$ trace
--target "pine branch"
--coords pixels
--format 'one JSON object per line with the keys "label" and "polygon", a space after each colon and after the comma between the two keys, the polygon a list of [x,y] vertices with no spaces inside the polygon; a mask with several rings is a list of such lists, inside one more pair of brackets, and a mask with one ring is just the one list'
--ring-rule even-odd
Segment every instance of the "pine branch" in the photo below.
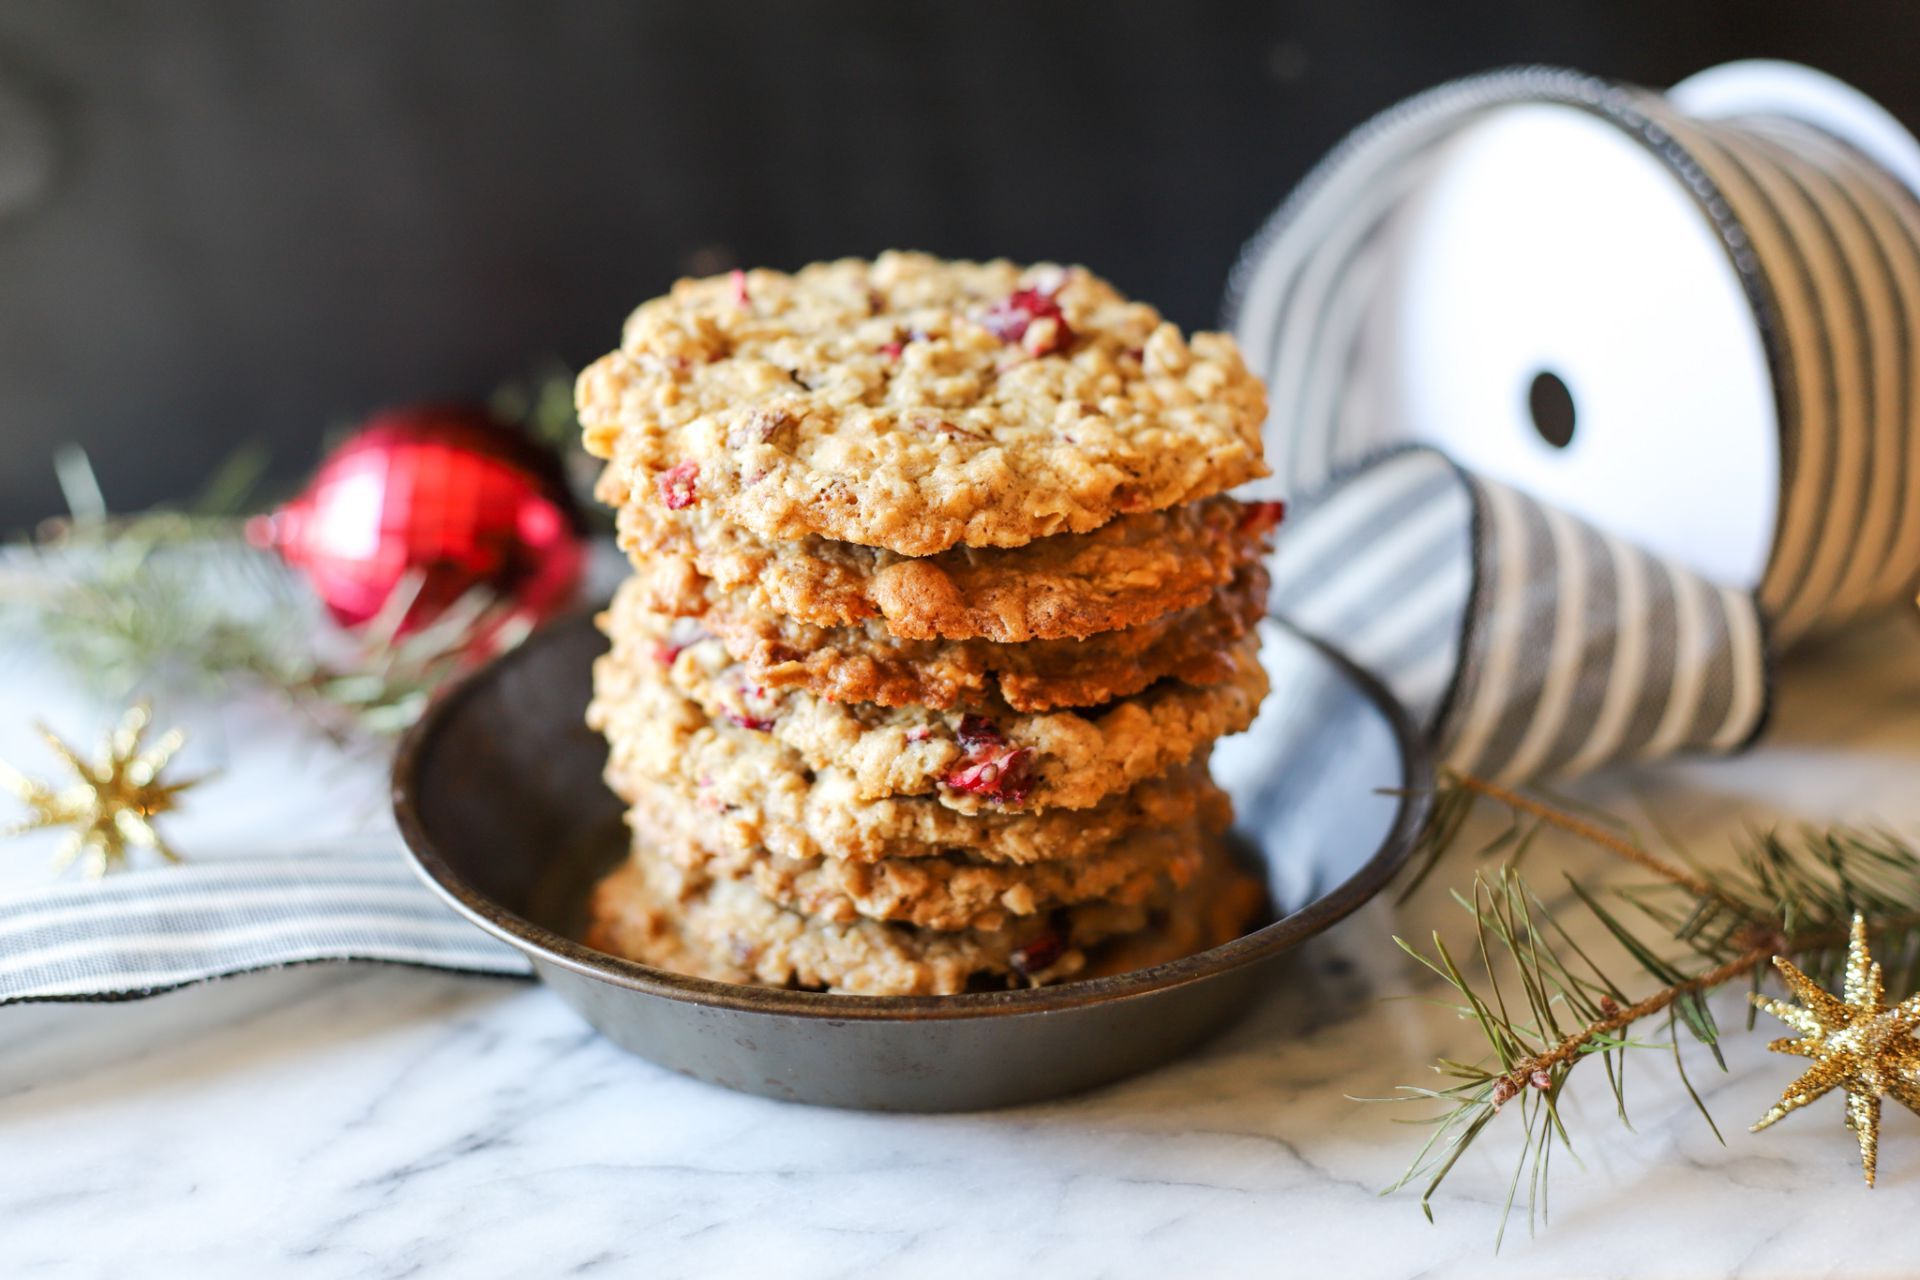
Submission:
{"label": "pine branch", "polygon": [[79,685],[114,703],[150,695],[223,696],[255,688],[285,700],[337,743],[396,733],[416,719],[435,690],[482,655],[509,647],[525,633],[507,603],[485,589],[471,591],[429,625],[401,635],[399,625],[420,582],[402,582],[380,618],[351,634],[332,624],[302,581],[276,557],[246,544],[235,495],[252,463],[242,462],[215,475],[205,509],[114,517],[98,513],[51,523],[38,537],[0,550],[0,635],[41,651]]}
{"label": "pine branch", "polygon": [[1703,897],[1718,897],[1718,890],[1707,881],[1658,859],[1636,842],[1528,796],[1474,776],[1462,774],[1454,777],[1454,783],[1464,791],[1489,798],[1505,805],[1514,812],[1527,815],[1605,849]]}
{"label": "pine branch", "polygon": [[[1416,880],[1427,876],[1442,854],[1457,844],[1473,810],[1486,800],[1505,807],[1511,822],[1479,852],[1506,855],[1497,871],[1476,873],[1471,896],[1453,895],[1473,916],[1480,967],[1470,979],[1436,931],[1430,957],[1401,938],[1395,941],[1457,992],[1461,1015],[1478,1023],[1490,1053],[1481,1063],[1438,1061],[1433,1070],[1453,1082],[1440,1090],[1403,1086],[1393,1101],[1441,1102],[1429,1141],[1390,1191],[1425,1178],[1421,1209],[1432,1219],[1431,1198],[1468,1147],[1488,1132],[1508,1104],[1518,1101],[1521,1142],[1500,1235],[1523,1179],[1528,1186],[1529,1226],[1543,1221],[1551,1147],[1572,1148],[1557,1105],[1571,1071],[1591,1057],[1603,1061],[1620,1118],[1626,1120],[1624,1081],[1629,1048],[1668,1047],[1679,1081],[1710,1126],[1714,1124],[1687,1076],[1676,1033],[1682,1025],[1720,1060],[1719,1035],[1706,997],[1727,984],[1747,978],[1756,989],[1772,957],[1792,956],[1824,983],[1844,955],[1852,914],[1864,914],[1871,932],[1893,941],[1897,962],[1886,967],[1911,990],[1920,970],[1920,849],[1892,833],[1848,828],[1753,833],[1738,844],[1732,869],[1683,868],[1653,854],[1629,834],[1592,821],[1544,798],[1467,776],[1444,778],[1420,852]],[[1545,830],[1571,835],[1655,876],[1654,884],[1614,887],[1606,897],[1628,905],[1655,926],[1656,937],[1628,924],[1599,894],[1568,877],[1569,890],[1651,987],[1630,997],[1524,881],[1514,864]],[[1669,1038],[1658,1043],[1633,1038],[1633,1028],[1665,1013]]]}

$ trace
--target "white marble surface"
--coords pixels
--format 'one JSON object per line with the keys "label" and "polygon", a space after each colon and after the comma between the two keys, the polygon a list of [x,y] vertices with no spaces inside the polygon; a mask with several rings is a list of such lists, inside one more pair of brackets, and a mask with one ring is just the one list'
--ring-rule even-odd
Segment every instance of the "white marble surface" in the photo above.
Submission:
{"label": "white marble surface", "polygon": [[[0,1009],[0,1276],[127,1276],[936,1275],[1194,1275],[1867,1276],[1920,1272],[1920,1119],[1890,1110],[1883,1135],[1880,1190],[1863,1191],[1837,1099],[1755,1137],[1744,1130],[1789,1080],[1793,1062],[1764,1052],[1765,1033],[1730,1032],[1724,1077],[1694,1052],[1695,1075],[1728,1139],[1720,1146],[1654,1056],[1628,1084],[1636,1133],[1618,1127],[1597,1070],[1570,1090],[1580,1159],[1557,1159],[1552,1225],[1530,1239],[1521,1216],[1497,1258],[1491,1248],[1512,1147],[1496,1135],[1462,1163],[1425,1223],[1412,1196],[1379,1197],[1413,1149],[1396,1109],[1347,1100],[1418,1080],[1432,1055],[1474,1051],[1473,1030],[1431,1005],[1388,997],[1424,992],[1387,937],[1462,928],[1439,888],[1471,874],[1463,855],[1408,909],[1375,904],[1314,948],[1313,974],[1271,996],[1236,1030],[1181,1065],[1079,1099],[995,1114],[921,1117],[837,1113],[732,1094],[669,1073],[613,1049],[536,986],[364,967],[329,967],[235,980],[130,1006]],[[1646,810],[1704,854],[1748,821],[1877,819],[1920,830],[1920,628],[1905,618],[1798,660],[1787,669],[1772,739],[1750,757],[1616,775],[1578,789],[1601,804]],[[205,857],[310,839],[379,818],[376,775],[303,746],[259,709],[201,725],[195,754],[228,770],[175,830]],[[0,758],[32,762],[23,720],[51,706],[44,682],[0,681]],[[1556,845],[1530,854],[1536,878],[1603,866],[1589,853]],[[0,886],[36,879],[43,845],[0,845]],[[55,719],[76,732],[92,721],[64,703]]]}

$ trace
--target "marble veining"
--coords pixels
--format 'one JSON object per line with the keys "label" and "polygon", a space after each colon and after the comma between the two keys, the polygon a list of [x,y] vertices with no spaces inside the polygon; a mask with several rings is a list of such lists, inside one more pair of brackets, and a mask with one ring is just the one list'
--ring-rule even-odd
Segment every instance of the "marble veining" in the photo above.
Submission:
{"label": "marble veining", "polygon": [[[1857,1276],[1913,1273],[1920,1257],[1907,1224],[1920,1197],[1920,1120],[1890,1108],[1882,1141],[1881,1189],[1865,1192],[1837,1100],[1756,1136],[1745,1131],[1789,1079],[1793,1064],[1764,1052],[1766,1033],[1729,1032],[1727,1075],[1691,1050],[1692,1075],[1727,1137],[1720,1145],[1655,1055],[1629,1067],[1633,1133],[1618,1126],[1597,1069],[1568,1103],[1580,1161],[1556,1156],[1551,1225],[1530,1239],[1522,1210],[1497,1258],[1491,1248],[1513,1147],[1495,1136],[1462,1162],[1425,1223],[1411,1194],[1380,1198],[1419,1140],[1394,1107],[1351,1101],[1418,1080],[1435,1053],[1472,1051],[1472,1030],[1418,996],[1431,995],[1388,939],[1461,928],[1443,890],[1471,874],[1463,858],[1404,908],[1378,901],[1311,948],[1311,962],[1222,1039],[1174,1067],[1076,1099],[991,1114],[921,1117],[834,1112],[730,1094],[621,1054],[535,985],[366,966],[330,966],[234,979],[136,1005],[0,1009],[0,1276],[37,1276],[978,1276]],[[1909,618],[1830,645],[1786,670],[1773,737],[1751,757],[1611,775],[1578,788],[1587,800],[1657,815],[1665,828],[1705,853],[1748,820],[1876,820],[1920,831],[1920,646]],[[196,722],[198,762],[226,767],[175,832],[206,857],[316,840],[381,823],[377,763],[333,759],[266,708],[242,708]],[[0,758],[34,764],[24,722],[44,713],[63,731],[88,732],[96,716],[77,702],[48,707],[44,685],[7,679],[0,694]],[[1534,853],[1537,882],[1605,865],[1587,852],[1560,846]],[[43,845],[0,845],[0,886],[32,882]]]}

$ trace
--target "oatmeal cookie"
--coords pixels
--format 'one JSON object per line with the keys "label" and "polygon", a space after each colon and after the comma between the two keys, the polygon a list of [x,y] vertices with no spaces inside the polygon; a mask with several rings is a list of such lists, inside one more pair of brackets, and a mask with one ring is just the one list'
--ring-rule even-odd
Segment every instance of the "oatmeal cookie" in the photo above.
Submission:
{"label": "oatmeal cookie", "polygon": [[1131,972],[1185,957],[1231,941],[1270,918],[1271,905],[1266,884],[1229,858],[1216,856],[1205,860],[1198,880],[1183,892],[1174,909],[1161,913],[1153,927],[1109,940],[1093,951],[1079,977],[1092,978]]}
{"label": "oatmeal cookie", "polygon": [[685,614],[703,609],[708,580],[723,593],[738,593],[744,607],[814,626],[835,627],[878,622],[890,635],[904,639],[982,640],[1000,643],[1077,639],[1142,624],[1202,604],[1262,556],[1280,504],[1243,504],[1225,496],[1164,511],[1121,517],[1089,533],[1056,536],[1015,549],[959,549],[920,559],[821,538],[772,543],[703,512],[671,512],[643,504],[620,505],[616,470],[607,470],[597,492],[617,506],[619,538],[657,611]]}
{"label": "oatmeal cookie", "polygon": [[1206,837],[1196,823],[1137,831],[1090,855],[1022,867],[974,860],[957,851],[924,857],[863,862],[834,859],[788,859],[763,850],[717,850],[701,839],[700,824],[677,799],[655,795],[633,806],[627,819],[639,847],[650,847],[681,868],[716,878],[750,879],[761,894],[781,906],[830,923],[851,923],[862,918],[899,922],[932,929],[995,928],[1060,907],[1094,901],[1131,905],[1159,899],[1166,885],[1183,886],[1197,871]]}
{"label": "oatmeal cookie", "polygon": [[777,691],[756,683],[714,637],[669,645],[667,624],[648,613],[622,616],[638,630],[615,633],[611,660],[637,667],[640,679],[668,682],[712,717],[769,736],[792,749],[815,771],[834,768],[852,776],[859,801],[899,795],[933,795],[960,812],[1055,808],[1084,809],[1191,759],[1218,738],[1249,726],[1268,687],[1255,636],[1245,637],[1224,653],[1232,672],[1222,683],[1195,687],[1169,680],[1099,708],[1023,714],[1001,705],[979,712],[839,703],[801,689]]}
{"label": "oatmeal cookie", "polygon": [[1226,334],[1181,332],[1083,268],[941,261],[923,254],[889,253],[872,262],[849,260],[810,266],[792,274],[760,270],[680,283],[630,316],[620,348],[581,373],[576,394],[587,449],[635,473],[635,497],[673,508],[700,507],[769,539],[824,537],[925,557],[955,546],[1014,547],[1054,534],[1092,530],[1120,514],[1156,510],[1218,493],[1265,474],[1259,435],[1266,413],[1265,393]]}
{"label": "oatmeal cookie", "polygon": [[770,735],[711,720],[699,707],[659,681],[638,679],[629,666],[602,658],[595,668],[596,695],[587,718],[610,742],[607,782],[630,805],[646,799],[680,807],[707,845],[745,855],[762,850],[798,861],[828,858],[865,862],[958,854],[972,861],[1025,864],[1093,856],[1130,832],[1197,822],[1208,832],[1223,831],[1231,820],[1231,803],[1207,775],[1205,752],[1186,764],[1088,809],[961,814],[930,797],[896,797],[860,802],[851,776],[839,769],[814,770]]}
{"label": "oatmeal cookie", "polygon": [[[993,929],[924,930],[866,919],[841,924],[819,920],[770,902],[747,881],[690,875],[642,850],[596,886],[585,942],[596,949],[684,974],[722,981],[867,995],[940,995],[1066,980],[1083,973],[1119,971],[1101,957],[1100,944],[1131,934],[1128,968],[1157,963],[1228,941],[1253,923],[1246,877],[1212,849],[1201,872],[1188,886],[1155,905],[1085,904]],[[1173,945],[1155,942],[1163,932]]]}
{"label": "oatmeal cookie", "polygon": [[[669,634],[691,639],[702,631],[717,638],[752,681],[771,689],[799,688],[833,701],[897,706],[918,705],[944,710],[1000,702],[1022,713],[1095,705],[1136,693],[1164,678],[1196,686],[1231,680],[1236,668],[1226,650],[1251,631],[1265,609],[1267,574],[1259,564],[1249,564],[1205,603],[1133,627],[1077,640],[1036,641],[1011,645],[982,640],[902,640],[877,623],[823,629],[750,607],[741,593],[707,589],[703,607],[689,626]],[[650,611],[651,597],[643,580],[631,578],[616,592],[611,608],[617,629],[621,615]]]}

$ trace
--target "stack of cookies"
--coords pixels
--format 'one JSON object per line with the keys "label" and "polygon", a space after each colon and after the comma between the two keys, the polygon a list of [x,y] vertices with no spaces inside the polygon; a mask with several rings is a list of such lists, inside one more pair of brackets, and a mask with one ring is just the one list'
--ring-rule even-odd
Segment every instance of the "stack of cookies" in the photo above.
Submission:
{"label": "stack of cookies", "polygon": [[630,807],[633,856],[597,890],[591,943],[658,967],[729,981],[869,994],[942,994],[1061,980],[1153,964],[1236,937],[1262,910],[1263,890],[1223,852],[1230,804],[1207,776],[1211,742],[1248,726],[1267,687],[1254,630],[1267,590],[1261,559],[1278,507],[1234,501],[1224,491],[1260,475],[1264,394],[1227,336],[1180,331],[1084,270],[888,256],[682,282],[629,318],[620,349],[584,371],[577,391],[588,450],[607,461],[600,486],[635,568],[602,619],[612,650],[597,664],[590,720],[611,742],[608,781]]}

